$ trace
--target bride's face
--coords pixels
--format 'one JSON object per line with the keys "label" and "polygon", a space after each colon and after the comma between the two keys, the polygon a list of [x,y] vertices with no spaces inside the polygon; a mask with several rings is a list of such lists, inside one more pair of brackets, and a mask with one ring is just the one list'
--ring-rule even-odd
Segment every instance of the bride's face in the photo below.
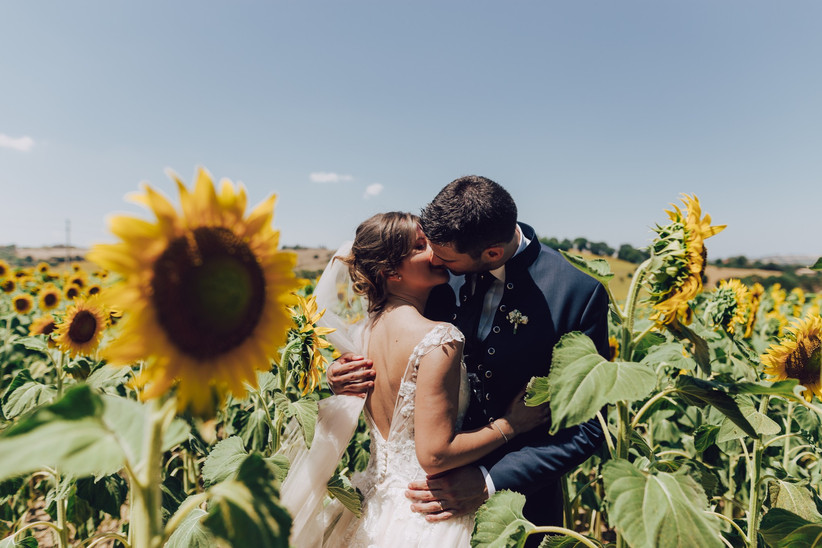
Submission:
{"label": "bride's face", "polygon": [[412,287],[420,287],[429,288],[449,281],[449,273],[444,267],[433,265],[431,261],[432,251],[428,241],[419,225],[416,231],[416,238],[413,249],[403,260],[397,272],[401,277],[401,281]]}

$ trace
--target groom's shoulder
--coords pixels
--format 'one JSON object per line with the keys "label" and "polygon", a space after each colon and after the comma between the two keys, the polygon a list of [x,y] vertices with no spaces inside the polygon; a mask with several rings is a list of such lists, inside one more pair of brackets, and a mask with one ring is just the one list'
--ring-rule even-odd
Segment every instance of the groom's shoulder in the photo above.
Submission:
{"label": "groom's shoulder", "polygon": [[604,291],[602,284],[596,279],[573,266],[562,254],[552,248],[542,244],[539,255],[531,268],[531,276],[535,283],[542,291],[547,301],[554,303],[572,301],[582,304],[588,301],[595,293]]}

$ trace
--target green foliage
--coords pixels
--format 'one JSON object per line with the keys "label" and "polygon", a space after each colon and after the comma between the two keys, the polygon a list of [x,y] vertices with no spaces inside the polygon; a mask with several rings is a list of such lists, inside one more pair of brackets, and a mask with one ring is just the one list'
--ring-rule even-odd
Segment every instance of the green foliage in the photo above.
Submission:
{"label": "green foliage", "polygon": [[[633,400],[645,397],[653,390],[656,384],[656,378],[652,370],[644,365],[632,362],[610,362],[598,354],[593,342],[590,338],[578,331],[563,336],[554,349],[552,364],[547,383],[550,390],[550,404],[552,417],[551,432],[555,433],[561,429],[581,423],[593,417],[604,405],[621,400]],[[532,389],[536,391],[536,386],[532,385]]]}
{"label": "green foliage", "polygon": [[519,548],[523,546],[529,532],[535,529],[534,525],[523,517],[522,511],[525,503],[525,496],[512,491],[502,490],[497,492],[482,505],[476,514],[474,530],[471,541],[472,548]]}
{"label": "green foliage", "polygon": [[336,473],[328,482],[327,486],[329,494],[340,501],[343,505],[357,517],[362,517],[362,510],[363,496],[361,492],[352,485],[347,475]]}
{"label": "green foliage", "polygon": [[187,515],[177,528],[170,536],[163,548],[213,548],[216,544],[216,539],[211,533],[202,523],[203,518],[209,514],[206,511],[199,508],[195,508]]}
{"label": "green foliage", "polygon": [[[96,395],[86,384],[74,385],[58,402],[42,407],[0,435],[0,479],[33,472],[46,467],[56,467],[77,477],[114,474],[121,469],[129,458],[139,463],[143,454],[142,441],[147,411],[142,404],[120,398]],[[168,449],[184,440],[187,434],[187,427],[183,421],[175,421],[166,433],[163,448]]]}
{"label": "green foliage", "polygon": [[562,251],[562,254],[570,264],[585,273],[595,278],[601,283],[606,284],[612,279],[614,275],[611,271],[610,264],[603,259],[588,259]]}
{"label": "green foliage", "polygon": [[629,545],[635,548],[660,548],[686,546],[720,547],[718,520],[703,512],[708,506],[704,491],[697,483],[684,473],[669,474],[664,472],[650,473],[639,470],[630,462],[623,460],[613,460],[603,466],[603,476],[611,521],[624,536]]}
{"label": "green foliage", "polygon": [[252,454],[243,461],[237,471],[235,479],[231,479],[212,485],[207,513],[202,523],[217,537],[224,540],[233,546],[264,546],[272,548],[287,548],[291,525],[291,518],[287,511],[277,503],[279,499],[275,474],[260,456]]}

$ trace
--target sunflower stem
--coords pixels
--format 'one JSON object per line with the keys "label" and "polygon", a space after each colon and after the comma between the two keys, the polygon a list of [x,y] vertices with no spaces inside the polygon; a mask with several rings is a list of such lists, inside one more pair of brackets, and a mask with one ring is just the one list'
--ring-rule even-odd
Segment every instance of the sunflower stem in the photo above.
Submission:
{"label": "sunflower stem", "polygon": [[632,428],[636,428],[642,418],[649,408],[657,401],[666,397],[667,395],[676,391],[676,389],[672,387],[669,387],[658,393],[648,400],[640,409],[636,414],[631,424]]}
{"label": "sunflower stem", "polygon": [[[57,522],[58,544],[60,548],[69,548],[69,543],[67,523],[67,500],[61,496],[58,496],[55,501]],[[55,477],[55,489],[58,494],[60,491],[60,476],[58,472]]]}
{"label": "sunflower stem", "polygon": [[65,352],[60,352],[58,356],[57,362],[55,363],[56,371],[56,400],[58,400],[62,397],[63,389],[63,368],[65,356]]}
{"label": "sunflower stem", "polygon": [[[754,439],[751,457],[749,462],[750,468],[750,484],[748,518],[748,546],[757,546],[758,530],[758,522],[761,505],[759,499],[759,491],[763,449],[761,439],[762,438],[758,437]],[[769,396],[765,395],[760,403],[759,409],[759,413],[766,414],[769,401]]]}
{"label": "sunflower stem", "polygon": [[157,399],[151,400],[144,433],[144,460],[138,474],[137,481],[133,482],[134,503],[130,531],[134,529],[134,535],[130,539],[132,548],[159,548],[163,538],[162,509],[162,446],[164,434],[174,415],[176,400],[172,398],[163,403]]}
{"label": "sunflower stem", "polygon": [[623,459],[627,459],[629,454],[630,442],[629,404],[625,400],[616,402],[618,424],[617,441],[616,450],[617,448],[617,458]]}

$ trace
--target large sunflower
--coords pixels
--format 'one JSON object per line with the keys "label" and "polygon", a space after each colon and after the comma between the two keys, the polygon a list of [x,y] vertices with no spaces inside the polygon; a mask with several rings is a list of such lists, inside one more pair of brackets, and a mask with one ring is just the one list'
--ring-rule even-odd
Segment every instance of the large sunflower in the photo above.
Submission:
{"label": "large sunflower", "polygon": [[326,310],[317,312],[316,296],[305,298],[298,295],[298,306],[290,309],[298,328],[292,337],[301,339],[300,355],[295,368],[298,386],[304,395],[313,391],[318,384],[328,362],[320,350],[332,346],[324,337],[336,329],[316,325]]}
{"label": "large sunflower", "polygon": [[14,297],[12,301],[13,308],[16,313],[21,314],[27,314],[32,311],[34,305],[34,301],[32,297],[28,294],[19,294]]}
{"label": "large sunflower", "polygon": [[62,293],[58,287],[51,283],[47,283],[42,288],[39,294],[39,303],[41,310],[48,311],[52,310],[58,307],[61,301]]}
{"label": "large sunflower", "polygon": [[73,357],[77,355],[93,356],[99,345],[106,326],[108,313],[98,300],[93,298],[87,300],[81,298],[76,300],[74,304],[68,308],[62,322],[56,325],[54,332],[54,340],[59,348]]}
{"label": "large sunflower", "polygon": [[4,279],[10,275],[12,271],[10,266],[6,261],[2,260],[0,260],[0,280]]}
{"label": "large sunflower", "polygon": [[278,251],[279,233],[271,227],[276,196],[271,196],[245,216],[247,197],[244,187],[224,179],[218,194],[209,173],[201,168],[192,193],[176,175],[170,174],[179,187],[181,211],[180,215],[170,201],[148,185],[133,198],[154,212],[156,223],[126,216],[113,217],[109,226],[121,242],[94,246],[87,259],[121,276],[120,281],[105,290],[105,303],[127,312],[120,325],[120,336],[105,349],[104,356],[114,365],[127,365],[145,359],[146,365],[137,384],[145,387],[143,398],[157,397],[168,392],[177,381],[178,406],[204,416],[213,413],[215,402],[212,394],[223,395],[227,390],[241,397],[247,392],[244,383],[257,384],[257,370],[270,370],[270,360],[285,341],[291,320],[286,306],[298,303],[292,292],[303,284],[295,277],[296,253]]}
{"label": "large sunflower", "polygon": [[762,362],[765,367],[764,372],[775,381],[789,379],[795,379],[806,388],[804,395],[805,399],[810,402],[814,393],[822,400],[822,382],[819,377],[822,372],[822,317],[809,315],[793,326],[788,328],[789,334],[778,343],[771,345],[761,357]]}
{"label": "large sunflower", "polygon": [[707,253],[704,244],[704,240],[722,231],[726,225],[710,226],[710,215],[702,216],[700,205],[696,196],[683,195],[681,199],[686,209],[684,213],[676,204],[673,211],[666,211],[672,222],[664,227],[658,226],[655,230],[658,235],[652,245],[652,256],[651,269],[647,279],[650,298],[655,311],[651,318],[661,324],[669,324],[678,319],[684,323],[691,323],[691,309],[687,303],[703,290],[702,277],[704,272]]}

